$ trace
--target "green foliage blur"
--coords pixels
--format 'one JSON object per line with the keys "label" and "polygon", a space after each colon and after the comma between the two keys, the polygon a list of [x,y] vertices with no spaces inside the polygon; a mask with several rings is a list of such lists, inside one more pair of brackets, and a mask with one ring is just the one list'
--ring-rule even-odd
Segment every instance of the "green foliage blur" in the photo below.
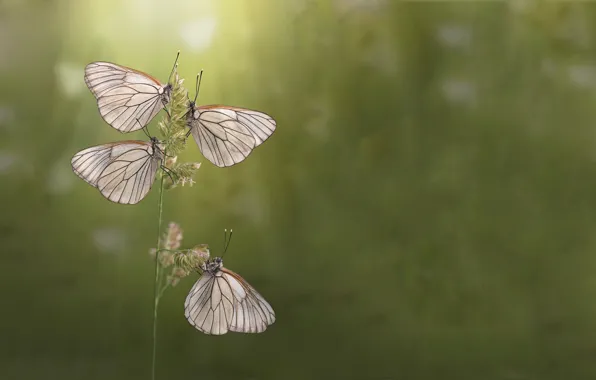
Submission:
{"label": "green foliage blur", "polygon": [[[596,379],[596,4],[581,2],[502,1],[498,2],[406,2],[387,0],[234,0],[156,1],[0,0],[0,239],[2,251],[0,270],[0,379],[120,380],[150,378],[153,263],[147,251],[155,245],[157,230],[157,189],[135,207],[112,204],[70,171],[71,155],[86,147],[126,139],[147,139],[142,132],[122,135],[101,120],[94,99],[83,82],[83,67],[91,61],[105,60],[136,68],[166,81],[177,50],[181,50],[179,71],[192,97],[196,72],[205,69],[198,104],[219,103],[263,110],[276,118],[279,129],[242,164],[222,170],[204,160],[192,139],[178,161],[201,161],[194,187],[179,187],[165,193],[164,224],[176,220],[184,230],[184,248],[207,242],[215,254],[222,249],[224,228],[233,228],[234,236],[224,264],[244,277],[274,306],[278,321],[263,334],[207,336],[193,329],[183,317],[183,302],[197,275],[186,277],[162,299],[159,320],[157,378],[265,380],[342,379],[368,380],[459,379]],[[161,114],[149,126],[155,135]]]}

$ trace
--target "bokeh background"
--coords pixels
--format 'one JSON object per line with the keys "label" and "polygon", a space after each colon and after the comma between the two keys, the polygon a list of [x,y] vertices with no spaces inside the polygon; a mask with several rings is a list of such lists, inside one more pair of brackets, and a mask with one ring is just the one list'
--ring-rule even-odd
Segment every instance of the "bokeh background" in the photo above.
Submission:
{"label": "bokeh background", "polygon": [[[269,300],[277,312],[277,322],[263,334],[210,337],[195,331],[183,317],[183,300],[197,276],[191,276],[166,293],[160,307],[157,379],[345,379],[368,380],[427,379],[596,379],[596,4],[588,2],[501,1],[495,2],[405,2],[386,0],[226,0],[158,1],[0,0],[0,216],[0,379],[150,379],[153,264],[147,251],[156,244],[157,190],[136,206],[113,205],[71,172],[70,159],[75,152],[91,145],[131,138],[146,139],[141,132],[123,136],[103,122],[83,81],[83,67],[94,59],[111,61],[143,70],[165,81],[177,50],[181,50],[179,71],[192,89],[197,71],[205,69],[199,102],[237,105],[266,111],[277,119],[279,130],[241,165],[221,170],[203,159],[192,139],[179,161],[203,161],[194,186],[174,189],[165,194],[164,222],[177,221],[184,229],[184,247],[209,242],[213,252],[221,252],[223,228],[235,229],[225,265],[241,274]],[[158,116],[149,128],[155,134]]]}

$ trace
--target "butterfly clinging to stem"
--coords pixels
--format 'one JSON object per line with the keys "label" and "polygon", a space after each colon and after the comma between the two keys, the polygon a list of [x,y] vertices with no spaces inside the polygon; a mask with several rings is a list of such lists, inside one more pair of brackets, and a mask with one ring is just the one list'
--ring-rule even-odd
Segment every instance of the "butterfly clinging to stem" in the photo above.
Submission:
{"label": "butterfly clinging to stem", "polygon": [[202,75],[202,70],[197,76],[195,98],[189,102],[189,107],[187,115],[187,125],[190,129],[188,134],[192,134],[194,139],[203,155],[214,164],[219,167],[227,167],[242,162],[251,153],[253,149],[260,145],[272,135],[276,128],[276,121],[270,116],[262,112],[243,108],[220,105],[214,105],[196,106]]}
{"label": "butterfly clinging to stem", "polygon": [[151,141],[133,140],[114,142],[88,148],[76,153],[71,160],[71,165],[75,174],[99,190],[104,197],[113,202],[124,204],[135,204],[141,201],[148,193],[152,186],[159,168],[171,177],[169,169],[162,165],[165,155],[163,146],[157,138],[149,136]]}
{"label": "butterfly clinging to stem", "polygon": [[163,84],[157,79],[146,73],[127,67],[108,62],[94,62],[87,65],[85,69],[85,82],[96,99],[100,114],[105,121],[114,128],[121,132],[133,132],[146,126],[169,102],[172,89],[170,81],[176,67],[179,54],[178,53],[167,84]]}
{"label": "butterfly clinging to stem", "polygon": [[[189,323],[203,333],[211,335],[220,335],[225,334],[229,331],[248,333],[260,333],[266,330],[268,326],[275,322],[275,313],[269,303],[249,284],[239,275],[223,266],[223,257],[214,257],[201,265],[202,274],[190,291],[185,302],[185,315]],[[231,230],[230,236],[224,246],[224,254],[231,239]]]}

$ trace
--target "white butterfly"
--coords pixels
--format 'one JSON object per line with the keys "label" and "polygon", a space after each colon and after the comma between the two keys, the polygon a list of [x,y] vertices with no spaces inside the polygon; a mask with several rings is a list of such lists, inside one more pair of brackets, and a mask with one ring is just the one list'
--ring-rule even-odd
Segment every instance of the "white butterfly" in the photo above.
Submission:
{"label": "white butterfly", "polygon": [[121,132],[131,132],[142,128],[148,124],[170,100],[170,96],[172,88],[171,84],[161,84],[159,80],[143,72],[130,68],[107,62],[94,62],[87,65],[85,69],[85,82],[97,100],[98,108],[103,119],[109,124]]}
{"label": "white butterfly", "polygon": [[156,138],[152,138],[150,142],[132,140],[110,143],[85,149],[75,154],[71,161],[73,171],[81,178],[91,185],[98,188],[102,195],[111,201],[123,204],[136,204],[146,196],[151,188],[164,156],[163,147]]}
{"label": "white butterfly", "polygon": [[189,102],[189,110],[187,114],[187,125],[190,129],[189,133],[193,135],[194,139],[202,153],[208,160],[219,167],[226,167],[234,165],[244,160],[252,151],[256,147],[260,145],[272,135],[276,128],[276,122],[271,116],[259,111],[221,105],[196,106],[196,98],[200,84],[202,72],[198,78],[195,100]]}
{"label": "white butterfly", "polygon": [[185,302],[185,315],[190,324],[202,332],[211,335],[222,335],[229,331],[249,333],[259,333],[265,331],[267,327],[275,322],[275,314],[269,303],[250,285],[239,275],[223,267],[223,260],[218,256],[201,265],[202,275],[189,292]]}

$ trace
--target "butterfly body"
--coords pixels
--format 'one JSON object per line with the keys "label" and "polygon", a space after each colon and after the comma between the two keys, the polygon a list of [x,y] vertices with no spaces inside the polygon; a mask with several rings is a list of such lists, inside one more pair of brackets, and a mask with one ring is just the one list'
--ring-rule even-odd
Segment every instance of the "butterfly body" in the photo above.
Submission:
{"label": "butterfly body", "polygon": [[260,294],[239,275],[224,267],[221,257],[216,257],[204,263],[201,267],[203,274],[191,289],[185,301],[185,315],[190,324],[199,330],[210,335],[222,335],[229,331],[249,333],[259,333],[265,331],[268,326],[275,322],[275,314],[271,306]]}

